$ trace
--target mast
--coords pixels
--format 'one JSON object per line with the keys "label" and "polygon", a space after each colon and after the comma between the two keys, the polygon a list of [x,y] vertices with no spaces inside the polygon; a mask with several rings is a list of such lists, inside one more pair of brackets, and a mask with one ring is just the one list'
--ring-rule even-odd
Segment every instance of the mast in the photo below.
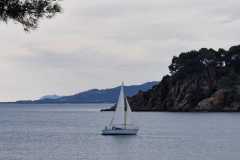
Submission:
{"label": "mast", "polygon": [[125,129],[127,125],[127,106],[126,97],[124,97],[124,125]]}
{"label": "mast", "polygon": [[124,83],[122,82],[123,98],[124,98],[124,128],[126,128],[127,124],[127,103],[124,91]]}

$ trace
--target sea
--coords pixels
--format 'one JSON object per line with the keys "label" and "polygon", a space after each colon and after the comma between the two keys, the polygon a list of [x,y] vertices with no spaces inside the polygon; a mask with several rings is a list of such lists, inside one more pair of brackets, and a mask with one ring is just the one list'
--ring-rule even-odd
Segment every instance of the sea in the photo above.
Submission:
{"label": "sea", "polygon": [[101,131],[109,122],[112,118],[113,112],[100,112],[100,108],[108,108],[112,104],[0,104],[0,160],[228,160],[240,160],[240,113],[179,113],[157,112],[141,112],[133,113],[134,122],[141,128],[137,136],[102,136]]}

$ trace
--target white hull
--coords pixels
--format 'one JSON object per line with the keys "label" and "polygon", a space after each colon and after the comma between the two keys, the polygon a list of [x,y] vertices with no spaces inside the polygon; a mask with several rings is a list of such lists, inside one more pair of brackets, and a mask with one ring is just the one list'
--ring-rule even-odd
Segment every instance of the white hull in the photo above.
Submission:
{"label": "white hull", "polygon": [[105,129],[102,131],[102,135],[136,135],[139,129],[116,129],[118,130],[114,129]]}

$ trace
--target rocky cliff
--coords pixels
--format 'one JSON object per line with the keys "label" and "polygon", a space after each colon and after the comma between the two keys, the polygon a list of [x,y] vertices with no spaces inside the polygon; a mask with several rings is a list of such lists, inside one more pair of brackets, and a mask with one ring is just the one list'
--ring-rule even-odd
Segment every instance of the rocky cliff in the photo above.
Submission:
{"label": "rocky cliff", "polygon": [[193,51],[185,53],[181,53],[178,57],[174,57],[169,68],[171,74],[163,77],[161,82],[148,91],[144,92],[140,92],[136,95],[128,98],[134,111],[210,111],[240,111],[240,46],[234,46],[227,51],[220,49],[216,51],[212,49],[206,49],[204,48],[198,51]]}

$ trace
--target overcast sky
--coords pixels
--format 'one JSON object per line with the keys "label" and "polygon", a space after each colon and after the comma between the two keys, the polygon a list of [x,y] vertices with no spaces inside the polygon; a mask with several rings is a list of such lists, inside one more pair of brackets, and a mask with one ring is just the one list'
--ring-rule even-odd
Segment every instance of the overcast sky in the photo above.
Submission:
{"label": "overcast sky", "polygon": [[231,46],[239,44],[240,36],[240,0],[234,0],[223,1],[219,0],[120,0],[65,0],[61,3],[64,10],[63,14],[56,16],[54,19],[41,21],[38,29],[30,33],[25,33],[21,25],[18,25],[11,22],[7,24],[0,22],[0,43],[1,47],[0,60],[0,101],[10,101],[24,99],[34,99],[49,94],[69,95],[81,91],[92,88],[108,88],[118,85],[123,79],[128,85],[141,83],[156,80],[161,80],[162,76],[168,73],[168,69],[172,56],[177,55],[182,52],[203,47],[219,49],[219,47],[227,49]]}

